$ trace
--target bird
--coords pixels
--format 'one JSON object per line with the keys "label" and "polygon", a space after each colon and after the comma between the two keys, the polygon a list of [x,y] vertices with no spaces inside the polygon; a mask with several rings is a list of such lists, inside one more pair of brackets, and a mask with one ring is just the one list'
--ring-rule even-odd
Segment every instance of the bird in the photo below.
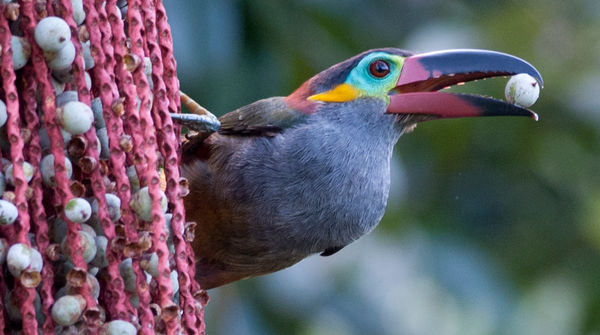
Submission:
{"label": "bird", "polygon": [[[271,273],[291,266],[310,255],[330,256],[372,230],[384,215],[390,188],[390,167],[394,145],[403,134],[411,131],[418,123],[433,119],[475,116],[528,116],[537,120],[537,113],[519,106],[484,96],[439,92],[443,88],[473,80],[524,73],[531,75],[543,87],[542,77],[536,68],[518,57],[495,51],[471,49],[452,49],[419,54],[395,48],[371,49],[330,67],[310,78],[288,96],[265,98],[225,114],[219,118],[220,128],[216,131],[202,131],[188,137],[181,149],[181,174],[189,182],[189,194],[183,199],[187,220],[196,222],[192,245],[195,255],[196,279],[203,289],[209,289],[247,278]],[[198,129],[212,129],[206,121],[198,121]],[[174,114],[174,121],[185,123],[180,115]]]}

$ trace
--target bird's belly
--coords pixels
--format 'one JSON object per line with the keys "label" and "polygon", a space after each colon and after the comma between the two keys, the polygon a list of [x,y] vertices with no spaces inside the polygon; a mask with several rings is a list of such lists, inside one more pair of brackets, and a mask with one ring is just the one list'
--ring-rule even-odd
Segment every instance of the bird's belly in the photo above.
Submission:
{"label": "bird's belly", "polygon": [[316,191],[311,195],[312,199],[306,200],[306,207],[312,209],[306,219],[297,224],[305,227],[297,234],[305,239],[304,243],[311,246],[310,253],[320,252],[327,248],[345,246],[372,230],[379,222],[384,214],[389,188],[385,186],[386,182],[379,176],[361,177],[355,175],[351,177],[346,176],[334,178],[333,186],[327,191]]}
{"label": "bird's belly", "polygon": [[322,251],[327,248],[345,246],[373,229],[383,216],[389,191],[389,161],[365,163],[377,168],[365,169],[357,164],[337,166],[329,162],[317,162],[313,165],[306,163],[302,166],[286,173],[270,173],[270,182],[264,184],[260,190],[255,190],[253,196],[246,197],[252,204],[248,207],[250,212],[255,213],[251,231],[257,240],[264,241],[268,244],[268,249],[274,252],[298,253],[306,255]]}

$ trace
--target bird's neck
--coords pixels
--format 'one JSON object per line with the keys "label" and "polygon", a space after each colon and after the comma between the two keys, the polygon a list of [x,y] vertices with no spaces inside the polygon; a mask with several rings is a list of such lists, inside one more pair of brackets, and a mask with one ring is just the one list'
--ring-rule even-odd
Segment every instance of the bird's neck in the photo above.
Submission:
{"label": "bird's neck", "polygon": [[342,103],[328,103],[320,105],[313,121],[335,127],[342,135],[347,135],[357,140],[363,139],[371,145],[393,147],[402,133],[404,124],[397,122],[397,116],[389,114],[385,114],[387,104],[384,100],[375,98],[362,98]]}
{"label": "bird's neck", "polygon": [[313,208],[313,213],[302,224],[297,232],[307,240],[312,240],[315,249],[327,248],[347,244],[369,231],[380,221],[386,206],[390,183],[390,164],[393,148],[402,132],[402,127],[395,121],[395,116],[384,114],[386,106],[384,101],[377,99],[360,99],[348,103],[326,104],[321,106],[308,123],[286,133],[282,138],[284,142],[286,161],[291,164],[288,168],[297,172],[284,174],[290,179],[288,192],[295,195],[297,201],[307,202],[305,208]]}

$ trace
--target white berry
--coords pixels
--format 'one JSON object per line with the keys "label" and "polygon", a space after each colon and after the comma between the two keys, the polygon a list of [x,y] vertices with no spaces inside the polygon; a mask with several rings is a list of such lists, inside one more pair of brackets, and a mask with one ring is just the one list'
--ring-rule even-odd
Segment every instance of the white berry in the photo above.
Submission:
{"label": "white berry", "polygon": [[82,52],[84,59],[84,66],[85,70],[89,70],[94,67],[95,63],[95,62],[91,54],[90,44],[90,40],[81,44],[82,46]]}
{"label": "white berry", "polygon": [[100,158],[103,159],[109,159],[110,155],[109,140],[107,132],[107,128],[104,127],[96,129],[96,133],[100,147]]}
{"label": "white berry", "polygon": [[[121,199],[114,194],[110,193],[105,193],[106,204],[106,208],[110,217],[111,221],[115,222],[120,219],[121,215]],[[99,204],[97,199],[92,200],[92,212],[97,215],[99,208]]]}
{"label": "white berry", "polygon": [[108,262],[106,253],[108,244],[107,238],[101,235],[95,236],[95,242],[97,250],[94,259],[89,264],[99,268],[103,268],[108,266]]}
{"label": "white berry", "polygon": [[524,107],[529,107],[534,104],[539,96],[540,90],[540,86],[536,79],[525,73],[521,73],[510,78],[505,88],[505,97],[508,102]]}
{"label": "white berry", "polygon": [[66,103],[71,102],[78,101],[78,92],[73,90],[68,90],[70,91],[64,91],[56,96],[56,105],[57,107],[64,106]]}
{"label": "white berry", "polygon": [[[152,215],[151,211],[153,206],[152,200],[150,196],[148,186],[142,188],[137,192],[133,196],[130,202],[130,206],[136,213],[140,219],[147,222],[152,221]],[[164,213],[167,211],[168,201],[163,191],[159,189],[160,199],[159,199],[162,212]]]}
{"label": "white berry", "polygon": [[98,129],[107,127],[106,126],[106,125],[103,114],[103,108],[101,100],[98,96],[97,98],[94,98],[91,102],[91,107],[94,115],[95,123],[95,127]]}
{"label": "white berry", "polygon": [[[95,298],[93,299],[98,299],[100,292],[100,285],[98,279],[93,275],[89,273],[86,273],[86,281],[90,290],[91,295]],[[66,295],[72,295],[77,294],[78,290],[78,288],[72,286],[67,283],[65,287],[65,291],[64,291]]]}
{"label": "white berry", "polygon": [[179,291],[179,287],[178,274],[176,270],[172,270],[170,274],[171,283],[172,281],[173,294],[175,294]]}
{"label": "white berry", "polygon": [[[84,261],[89,264],[95,257],[97,252],[97,248],[94,236],[93,236],[87,232],[81,231],[78,232],[81,244],[83,255]],[[66,235],[61,244],[61,247],[63,254],[69,255],[69,260],[71,260],[70,253],[71,255],[71,248],[66,237]]]}
{"label": "white berry", "polygon": [[86,86],[89,89],[87,90],[91,90],[92,84],[92,80],[90,74],[86,71],[85,70],[84,75]]}
{"label": "white berry", "polygon": [[71,39],[71,31],[67,23],[62,18],[50,16],[39,21],[35,29],[34,36],[36,43],[45,51],[56,52],[63,48]]}
{"label": "white berry", "polygon": [[18,211],[15,205],[5,200],[0,200],[0,225],[8,225],[13,223],[16,219],[18,215]]}
{"label": "white berry", "polygon": [[112,335],[134,335],[138,332],[134,325],[126,321],[120,320],[114,320],[109,322],[108,322],[103,325],[101,330],[101,334]]}
{"label": "white berry", "polygon": [[31,51],[31,47],[25,38],[16,36],[11,36],[11,43],[13,66],[14,70],[20,69],[25,66],[30,57]]}
{"label": "white berry", "polygon": [[73,62],[75,58],[76,54],[76,50],[74,44],[70,41],[68,41],[65,46],[56,52],[46,52],[45,55],[48,67],[53,70],[64,70],[69,68]]}
{"label": "white berry", "polygon": [[7,111],[6,104],[3,102],[5,101],[0,100],[0,127],[1,127],[6,123],[8,115],[7,116]]}
{"label": "white berry", "polygon": [[132,193],[137,192],[140,188],[140,183],[135,166],[134,167],[133,165],[126,168],[126,173],[128,177],[130,183],[131,191]]}
{"label": "white berry", "polygon": [[68,326],[72,325],[78,321],[86,306],[86,302],[84,298],[80,295],[65,295],[55,301],[51,312],[53,320],[58,324],[64,326]]}
{"label": "white berry", "polygon": [[91,127],[94,120],[93,112],[89,106],[79,101],[72,101],[65,104],[62,108],[57,110],[58,114],[58,118],[62,128],[69,133],[73,135],[78,135],[87,132]]}
{"label": "white berry", "polygon": [[[55,175],[54,160],[54,155],[50,154],[43,157],[40,164],[40,171],[45,185],[51,187],[56,187]],[[67,179],[70,179],[72,175],[72,165],[70,160],[65,156],[65,161],[66,175]]]}
{"label": "white berry", "polygon": [[[29,182],[33,177],[33,175],[35,171],[34,167],[29,163],[28,162],[24,162],[22,166],[24,175],[26,182]],[[4,167],[5,178],[7,183],[14,186],[13,166],[12,162]]]}
{"label": "white berry", "polygon": [[6,256],[6,261],[9,272],[14,276],[18,278],[23,270],[41,271],[43,264],[41,254],[35,249],[23,243],[16,243],[10,247]]}
{"label": "white berry", "polygon": [[87,224],[83,223],[79,226],[81,227],[81,231],[86,233],[93,237],[94,239],[97,235],[96,232],[93,227]]}
{"label": "white berry", "polygon": [[65,86],[66,86],[65,83],[62,83],[58,81],[53,77],[51,77],[51,82],[57,96],[64,92]]}
{"label": "white berry", "polygon": [[90,203],[86,200],[82,198],[74,198],[69,200],[66,205],[64,211],[65,215],[69,220],[74,222],[81,223],[86,221],[91,217],[92,211]]}
{"label": "white berry", "polygon": [[83,5],[83,1],[81,0],[71,0],[73,12],[73,18],[77,25],[81,25],[84,21],[86,16]]}
{"label": "white berry", "polygon": [[119,265],[119,271],[122,278],[124,282],[124,287],[125,291],[132,293],[136,293],[136,281],[137,277],[133,269],[132,262],[132,258],[125,258]]}
{"label": "white berry", "polygon": [[158,271],[158,256],[156,252],[154,252],[150,255],[150,259],[145,259],[140,262],[140,265],[144,271],[145,271],[152,276],[156,278],[157,278],[159,274]]}

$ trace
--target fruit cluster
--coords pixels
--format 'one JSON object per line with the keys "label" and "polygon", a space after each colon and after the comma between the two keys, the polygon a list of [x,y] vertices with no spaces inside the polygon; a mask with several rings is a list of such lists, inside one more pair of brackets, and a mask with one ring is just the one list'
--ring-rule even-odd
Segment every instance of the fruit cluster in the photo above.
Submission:
{"label": "fruit cluster", "polygon": [[193,223],[186,223],[181,199],[187,192],[187,182],[180,177],[178,167],[179,132],[168,115],[179,111],[179,93],[170,32],[161,0],[42,0],[2,1],[0,8],[0,34],[2,85],[0,92],[0,296],[0,333],[103,333],[108,334],[203,333],[202,314],[207,295],[194,280],[193,253],[189,243],[193,238]]}

